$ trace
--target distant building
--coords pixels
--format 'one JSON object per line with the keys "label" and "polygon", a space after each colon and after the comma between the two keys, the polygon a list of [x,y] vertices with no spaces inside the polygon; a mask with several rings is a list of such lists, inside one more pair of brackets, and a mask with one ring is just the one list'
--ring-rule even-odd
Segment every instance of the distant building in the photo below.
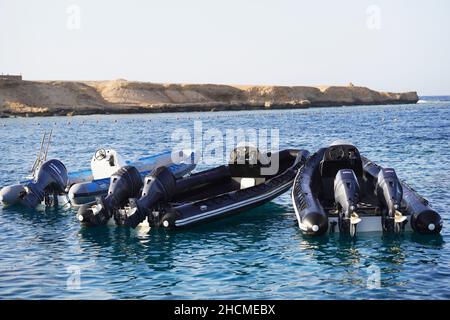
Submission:
{"label": "distant building", "polygon": [[0,76],[0,80],[11,81],[22,81],[22,75],[10,75],[8,74],[4,75],[3,72]]}

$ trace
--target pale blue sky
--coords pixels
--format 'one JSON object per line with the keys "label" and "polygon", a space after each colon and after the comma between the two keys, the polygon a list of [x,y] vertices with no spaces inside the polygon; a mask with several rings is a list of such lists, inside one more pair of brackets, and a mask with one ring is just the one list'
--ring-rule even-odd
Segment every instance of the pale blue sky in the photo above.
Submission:
{"label": "pale blue sky", "polygon": [[[364,0],[320,1],[279,0],[275,1],[251,0],[154,0],[150,1],[128,0],[117,1],[61,0],[26,1],[22,0],[0,0],[0,73],[22,73],[26,79],[98,80],[124,78],[130,80],[162,82],[301,85],[317,85],[326,84],[345,85],[350,82],[380,90],[401,91],[417,90],[421,94],[450,94],[450,0],[410,1],[406,0],[368,1]],[[71,4],[80,7],[80,28],[73,30],[66,25],[76,26],[76,16],[66,13]]]}

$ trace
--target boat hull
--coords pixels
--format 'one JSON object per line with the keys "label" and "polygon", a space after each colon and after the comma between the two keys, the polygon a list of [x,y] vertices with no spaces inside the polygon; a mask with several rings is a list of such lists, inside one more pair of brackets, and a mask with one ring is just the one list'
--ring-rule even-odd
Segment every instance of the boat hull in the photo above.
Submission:
{"label": "boat hull", "polygon": [[252,209],[271,201],[289,190],[293,184],[291,179],[287,183],[262,195],[250,197],[244,200],[235,202],[235,203],[220,207],[216,209],[206,210],[204,212],[200,212],[197,210],[193,210],[191,214],[183,218],[177,219],[171,224],[173,228],[180,228],[192,226],[204,222],[215,220],[240,213],[244,211]]}
{"label": "boat hull", "polygon": [[[134,228],[140,226],[160,227],[168,229],[176,229],[192,227],[210,221],[224,218],[265,204],[289,190],[300,166],[304,163],[309,155],[309,151],[288,149],[275,153],[260,153],[248,147],[238,147],[230,156],[230,162],[226,165],[194,173],[186,177],[176,179],[164,168],[155,169],[150,175],[146,177],[139,198],[127,198],[126,203],[109,211],[98,211],[98,205],[90,205],[80,207],[78,214],[80,222],[87,226],[99,225],[98,221],[99,213],[106,212],[105,216],[114,218],[109,220],[108,224],[114,221],[118,224]],[[115,199],[123,199],[123,192],[110,190],[101,207],[109,210],[108,203]],[[120,180],[115,180],[118,185]]]}
{"label": "boat hull", "polygon": [[284,152],[289,152],[294,155],[292,160],[289,165],[285,165],[285,169],[281,172],[262,183],[248,188],[221,193],[203,200],[171,205],[169,211],[173,211],[162,217],[161,224],[164,227],[173,229],[178,228],[187,228],[202,223],[227,217],[228,216],[235,215],[247,210],[253,209],[266,203],[281,195],[289,190],[300,166],[305,162],[310,152],[303,150],[288,150]]}

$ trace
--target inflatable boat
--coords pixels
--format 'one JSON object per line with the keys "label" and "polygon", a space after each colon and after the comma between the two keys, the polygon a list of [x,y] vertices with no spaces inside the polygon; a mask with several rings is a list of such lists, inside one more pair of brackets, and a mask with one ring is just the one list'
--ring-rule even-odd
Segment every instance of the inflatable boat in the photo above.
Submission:
{"label": "inflatable boat", "polygon": [[303,150],[285,150],[275,153],[261,153],[255,148],[247,146],[235,148],[231,154],[229,164],[189,175],[191,176],[178,179],[165,167],[159,167],[146,177],[143,184],[139,178],[137,170],[130,166],[121,169],[111,177],[111,182],[107,197],[99,197],[95,204],[80,207],[77,216],[81,223],[88,226],[108,224],[115,224],[134,228],[140,225],[147,225],[151,227],[178,228],[192,226],[210,220],[220,218],[259,206],[290,190],[298,169],[305,163],[309,153]]}
{"label": "inflatable boat", "polygon": [[330,147],[321,149],[309,157],[304,166],[301,167],[294,181],[292,192],[292,200],[299,227],[305,235],[321,235],[336,232],[354,237],[358,232],[381,231],[391,233],[398,233],[408,229],[421,234],[437,234],[441,231],[443,222],[439,214],[431,208],[428,202],[413,189],[404,182],[399,180],[394,169],[382,167],[361,156],[357,148],[352,144],[341,142],[335,142]]}
{"label": "inflatable boat", "polygon": [[98,149],[91,159],[91,168],[75,172],[68,173],[64,164],[59,160],[55,159],[47,160],[38,156],[38,165],[35,164],[32,175],[18,184],[4,187],[0,191],[0,202],[4,205],[22,204],[28,207],[34,207],[42,203],[47,206],[64,205],[70,203],[74,205],[78,205],[95,200],[95,196],[106,194],[109,187],[110,176],[122,167],[129,165],[133,165],[139,173],[142,178],[154,169],[160,166],[167,166],[173,175],[179,178],[195,169],[193,150],[182,150],[175,153],[168,151],[147,157],[141,158],[133,162],[124,160],[120,154],[112,149]]}

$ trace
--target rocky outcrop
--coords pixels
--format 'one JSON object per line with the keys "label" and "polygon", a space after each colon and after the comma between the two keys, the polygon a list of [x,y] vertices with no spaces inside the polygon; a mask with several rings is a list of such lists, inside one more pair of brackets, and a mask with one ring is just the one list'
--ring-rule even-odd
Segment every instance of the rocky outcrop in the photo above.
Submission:
{"label": "rocky outcrop", "polygon": [[419,99],[416,92],[399,93],[379,92],[363,87],[353,86],[308,87],[302,86],[242,86],[203,84],[162,84],[139,82],[129,82],[125,80],[80,82],[64,81],[6,81],[0,80],[0,115],[7,116],[62,115],[110,113],[133,113],[226,110],[243,110],[277,108],[298,108],[353,105],[400,104],[416,103]]}

